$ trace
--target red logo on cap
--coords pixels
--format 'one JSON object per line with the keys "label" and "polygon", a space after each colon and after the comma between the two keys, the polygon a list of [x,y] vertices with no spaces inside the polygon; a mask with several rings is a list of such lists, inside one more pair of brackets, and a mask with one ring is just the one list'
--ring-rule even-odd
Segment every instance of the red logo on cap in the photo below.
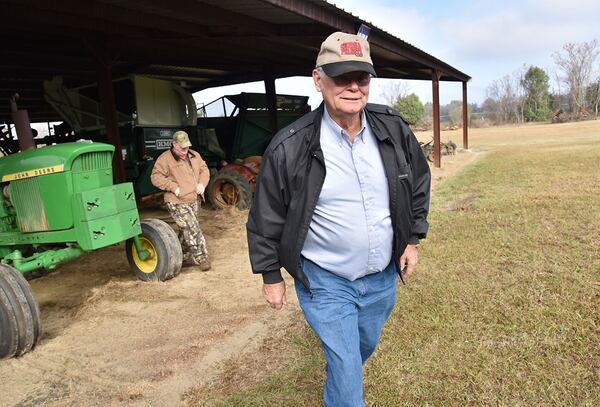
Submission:
{"label": "red logo on cap", "polygon": [[358,57],[362,57],[363,55],[361,46],[359,42],[348,42],[340,44],[341,55],[354,55]]}

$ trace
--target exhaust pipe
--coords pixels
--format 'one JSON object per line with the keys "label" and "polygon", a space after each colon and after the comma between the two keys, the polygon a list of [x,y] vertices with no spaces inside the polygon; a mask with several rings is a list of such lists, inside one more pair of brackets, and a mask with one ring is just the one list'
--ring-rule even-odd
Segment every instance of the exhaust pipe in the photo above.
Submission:
{"label": "exhaust pipe", "polygon": [[19,93],[16,93],[9,99],[10,103],[12,120],[15,126],[20,151],[24,151],[37,148],[34,141],[29,118],[27,110],[19,110],[17,106],[17,101],[19,97]]}

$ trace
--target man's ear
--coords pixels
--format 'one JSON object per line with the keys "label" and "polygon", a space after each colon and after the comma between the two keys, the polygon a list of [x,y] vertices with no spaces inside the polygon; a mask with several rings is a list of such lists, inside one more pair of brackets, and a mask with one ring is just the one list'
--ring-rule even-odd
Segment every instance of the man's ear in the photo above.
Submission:
{"label": "man's ear", "polygon": [[313,69],[312,74],[312,75],[316,90],[319,92],[321,92],[321,78],[319,74],[316,69]]}

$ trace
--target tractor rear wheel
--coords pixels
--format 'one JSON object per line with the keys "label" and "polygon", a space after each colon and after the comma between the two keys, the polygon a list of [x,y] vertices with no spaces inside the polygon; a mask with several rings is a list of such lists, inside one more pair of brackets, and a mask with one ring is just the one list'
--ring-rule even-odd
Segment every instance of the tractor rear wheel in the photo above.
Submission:
{"label": "tractor rear wheel", "polygon": [[129,263],[134,272],[139,279],[145,281],[165,281],[179,274],[181,270],[183,256],[181,246],[178,237],[171,227],[166,223],[157,219],[146,219],[141,222],[142,233],[139,237],[142,248],[150,253],[149,257],[145,259],[141,259],[133,242],[133,239],[129,239],[126,243],[126,252]]}
{"label": "tractor rear wheel", "polygon": [[23,276],[11,266],[0,264],[0,359],[16,356],[20,356],[32,350],[38,343],[41,337],[42,329],[39,308],[29,285]]}
{"label": "tractor rear wheel", "polygon": [[251,203],[252,195],[250,184],[246,178],[238,172],[233,170],[221,170],[211,178],[208,188],[208,199],[214,209],[223,209],[229,207],[236,207],[241,210],[249,208]]}

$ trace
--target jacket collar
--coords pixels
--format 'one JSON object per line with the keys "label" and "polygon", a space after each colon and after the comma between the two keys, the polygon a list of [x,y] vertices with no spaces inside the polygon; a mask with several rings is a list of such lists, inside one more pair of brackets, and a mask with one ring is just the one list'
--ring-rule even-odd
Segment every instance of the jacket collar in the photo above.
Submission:
{"label": "jacket collar", "polygon": [[[172,155],[176,161],[180,161],[180,159],[178,155],[174,152],[172,147],[171,146],[170,151]],[[194,155],[191,150],[188,150],[187,157],[189,158],[193,158],[194,156]]]}
{"label": "jacket collar", "polygon": [[[324,101],[319,106],[314,112],[313,124],[315,129],[309,142],[313,151],[320,150],[320,134],[321,122],[323,117],[324,109]],[[378,140],[378,141],[382,141],[386,140],[390,138],[387,132],[382,132],[381,129],[375,120],[375,115],[371,112],[370,105],[371,104],[367,104],[363,110],[367,121],[373,133]]]}
{"label": "jacket collar", "polygon": [[383,132],[375,120],[375,116],[370,109],[370,105],[368,103],[364,110],[367,122],[371,128],[372,132],[379,141],[383,141],[390,138],[388,132]]}
{"label": "jacket collar", "polygon": [[314,152],[317,151],[321,151],[320,140],[320,131],[324,110],[324,102],[320,102],[322,103],[312,113],[314,114],[313,121],[314,131],[310,132],[308,137],[307,137],[306,141],[309,145],[310,150]]}

